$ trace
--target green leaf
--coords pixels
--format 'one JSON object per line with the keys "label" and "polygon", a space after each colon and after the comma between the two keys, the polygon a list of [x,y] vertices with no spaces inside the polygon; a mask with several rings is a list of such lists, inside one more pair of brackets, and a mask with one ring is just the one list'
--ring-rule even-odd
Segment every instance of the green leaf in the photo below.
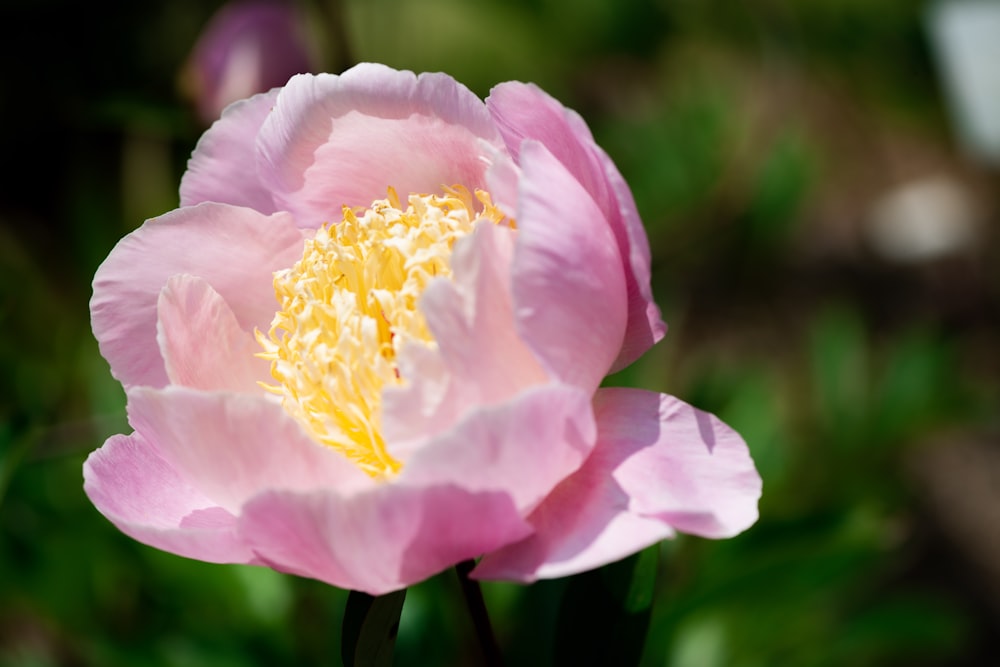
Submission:
{"label": "green leaf", "polygon": [[351,591],[347,600],[342,628],[342,641],[341,654],[345,667],[390,667],[392,661],[406,589],[376,597],[357,591]]}
{"label": "green leaf", "polygon": [[819,427],[829,445],[837,447],[842,452],[865,451],[870,444],[870,434],[867,430],[871,396],[870,347],[865,323],[856,309],[849,306],[834,306],[825,310],[813,324],[811,336],[811,370],[816,402],[814,408]]}
{"label": "green leaf", "polygon": [[555,654],[555,666],[613,665],[624,667],[638,665],[642,655],[650,620],[659,552],[659,545],[654,545],[634,555],[596,570],[578,575],[570,579],[563,597],[556,629]]}

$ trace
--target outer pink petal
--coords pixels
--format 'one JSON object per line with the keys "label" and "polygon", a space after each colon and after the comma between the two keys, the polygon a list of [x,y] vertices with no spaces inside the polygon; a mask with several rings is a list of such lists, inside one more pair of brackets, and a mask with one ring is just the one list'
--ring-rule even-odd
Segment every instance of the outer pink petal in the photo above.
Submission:
{"label": "outer pink petal", "polygon": [[671,535],[674,529],[709,537],[728,537],[745,529],[755,522],[762,483],[741,437],[714,417],[671,397],[637,389],[601,389],[594,398],[599,431],[597,447],[582,468],[560,485],[529,518],[537,532],[522,542],[485,556],[475,573],[481,578],[531,581],[540,577],[559,577],[590,569],[618,559]]}
{"label": "outer pink petal", "polygon": [[664,335],[666,328],[661,319],[659,310],[653,301],[650,285],[650,253],[645,233],[629,189],[611,160],[595,143],[585,123],[579,116],[533,85],[509,81],[495,87],[485,103],[493,116],[511,154],[520,160],[521,144],[524,139],[540,140],[566,167],[590,194],[605,215],[614,233],[621,259],[626,268],[626,284],[628,296],[628,325],[622,348],[612,370],[624,368]]}
{"label": "outer pink petal", "polygon": [[369,492],[345,498],[329,491],[300,494],[273,492],[262,495],[247,505],[241,518],[240,533],[264,562],[279,570],[321,580],[336,586],[358,590],[378,595],[416,583],[457,563],[526,536],[531,531],[505,492],[474,493],[451,485],[419,489],[389,483]]}
{"label": "outer pink petal", "polygon": [[189,484],[180,474],[158,455],[156,449],[139,434],[129,436],[117,435],[110,438],[103,447],[92,453],[84,464],[84,490],[100,512],[126,534],[145,544],[186,557],[217,563],[247,563],[256,562],[253,552],[236,535],[236,518]]}
{"label": "outer pink petal", "polygon": [[614,469],[613,477],[630,496],[629,509],[638,514],[663,520],[680,531],[710,538],[731,537],[749,528],[758,518],[757,503],[761,495],[762,483],[746,444],[740,435],[714,416],[668,395],[658,394],[658,429],[651,428],[650,416],[643,413],[643,401],[651,401],[649,392],[637,389],[615,388],[598,391],[595,401],[602,437],[613,444],[618,452],[634,451]]}
{"label": "outer pink petal", "polygon": [[280,569],[377,594],[415,583],[466,558],[474,557],[525,537],[530,529],[522,519],[561,479],[575,471],[590,450],[595,434],[588,397],[573,387],[553,386],[531,389],[507,404],[474,413],[452,431],[415,453],[395,479],[371,492],[348,497],[337,493],[273,494],[254,500],[245,511],[241,531],[263,560]]}
{"label": "outer pink petal", "polygon": [[621,349],[626,323],[626,293],[624,275],[613,235],[602,213],[588,194],[546,147],[537,141],[527,140],[521,144],[521,177],[517,221],[519,232],[512,270],[514,303],[520,335],[550,373],[560,380],[593,392],[605,376]]}
{"label": "outer pink petal", "polygon": [[370,486],[374,482],[340,454],[311,440],[271,397],[240,394],[209,393],[174,386],[164,389],[136,387],[128,391],[128,411],[130,423],[149,440],[155,443],[162,456],[194,486],[217,504],[237,515],[242,505],[253,496],[269,489],[304,491],[320,488],[337,489],[345,493]]}
{"label": "outer pink petal", "polygon": [[285,212],[266,216],[249,209],[219,204],[206,203],[190,208],[181,208],[149,221],[121,240],[98,269],[93,284],[94,294],[90,304],[93,330],[102,354],[109,362],[113,375],[126,386],[133,385],[164,386],[168,381],[162,358],[156,345],[157,302],[162,288],[171,275],[190,274],[203,278],[226,300],[241,328],[251,330],[255,327],[266,329],[277,307],[273,291],[273,271],[292,266],[301,256],[303,239],[291,218]]}
{"label": "outer pink petal", "polygon": [[223,390],[260,394],[259,381],[271,381],[268,362],[255,356],[262,349],[251,334],[241,328],[232,311],[219,294],[205,280],[189,275],[177,275],[170,278],[160,294],[157,309],[158,315],[157,338],[170,383],[205,390]]}
{"label": "outer pink petal", "polygon": [[562,480],[579,468],[594,446],[596,433],[589,396],[571,386],[549,385],[526,390],[510,401],[492,408],[481,408],[449,431],[416,452],[405,464],[395,483],[422,487],[449,484],[474,492],[496,491],[508,494],[520,512],[527,514]]}
{"label": "outer pink petal", "polygon": [[[623,257],[627,257],[626,283],[628,294],[628,322],[623,346],[610,372],[615,372],[625,368],[636,360],[665,335],[667,328],[661,317],[661,312],[653,297],[651,285],[651,261],[649,244],[645,229],[640,218],[630,189],[612,161],[600,147],[595,147],[605,171],[609,184],[614,191],[622,224],[618,226],[616,218],[612,215],[611,219]],[[627,245],[620,232],[624,228]]]}
{"label": "outer pink petal", "polygon": [[457,418],[474,407],[495,404],[507,399],[528,386],[546,383],[546,374],[517,333],[512,306],[510,269],[516,235],[511,229],[481,222],[471,234],[456,243],[451,259],[453,279],[433,281],[422,295],[420,305],[438,346],[436,352],[413,346],[402,353],[401,374],[408,381],[404,387],[388,389],[384,395],[383,431],[388,440],[396,442],[428,438],[452,426]]}
{"label": "outer pink petal", "polygon": [[444,185],[462,184],[470,188],[482,187],[486,166],[481,140],[503,146],[484,105],[472,92],[445,74],[401,72],[380,65],[361,64],[339,75],[302,75],[293,77],[281,91],[274,110],[261,129],[258,141],[258,167],[261,178],[273,195],[279,208],[293,213],[301,227],[317,227],[323,222],[340,220],[342,206],[366,206],[385,196],[389,185],[405,196],[408,192],[435,193]]}
{"label": "outer pink petal", "polygon": [[209,201],[248,207],[265,214],[277,212],[270,192],[262,185],[258,177],[255,160],[255,138],[273,106],[279,90],[277,88],[228,106],[220,118],[202,136],[195,148],[180,185],[180,206],[190,206]]}

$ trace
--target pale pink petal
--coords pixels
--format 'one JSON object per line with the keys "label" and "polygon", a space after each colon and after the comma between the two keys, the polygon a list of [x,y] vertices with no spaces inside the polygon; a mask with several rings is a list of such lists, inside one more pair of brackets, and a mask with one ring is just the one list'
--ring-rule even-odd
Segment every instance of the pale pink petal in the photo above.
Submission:
{"label": "pale pink petal", "polygon": [[588,194],[546,147],[537,141],[527,140],[521,144],[520,164],[522,171],[520,186],[517,223],[519,232],[512,270],[515,311],[520,335],[550,373],[560,380],[593,392],[605,376],[621,349],[626,323],[626,294],[624,274],[613,235],[602,214]]}
{"label": "pale pink petal", "polygon": [[587,125],[577,113],[567,108],[533,84],[510,81],[495,86],[486,100],[486,105],[514,161],[520,162],[521,144],[526,139],[533,139],[542,143],[573,175],[592,196],[602,210],[612,211],[610,204],[614,196],[609,187],[594,150],[596,145]]}
{"label": "pale pink petal", "polygon": [[573,111],[568,109],[534,85],[508,81],[495,87],[486,102],[511,154],[519,161],[523,139],[535,139],[542,142],[582,185],[601,209],[613,231],[623,263],[628,269],[625,278],[628,297],[628,324],[622,349],[611,370],[618,370],[632,362],[664,335],[666,329],[652,295],[650,285],[650,253],[644,230],[629,189],[611,160],[596,144],[585,122]]}
{"label": "pale pink petal", "polygon": [[199,139],[180,184],[180,205],[186,207],[209,201],[251,208],[268,215],[277,211],[271,194],[261,183],[257,174],[254,139],[271,110],[279,90],[274,89],[228,106],[221,117]]}
{"label": "pale pink petal", "polygon": [[401,460],[408,459],[413,448],[421,446],[427,439],[450,428],[471,403],[461,394],[436,346],[412,343],[403,347],[397,358],[397,367],[402,378],[407,378],[403,386],[383,388],[382,397],[382,433],[391,455]]}
{"label": "pale pink petal", "polygon": [[545,382],[545,373],[532,353],[518,335],[511,292],[512,284],[511,270],[518,236],[513,229],[481,221],[471,235],[456,242],[450,260],[453,275],[452,280],[438,280],[429,285],[422,296],[420,307],[445,360],[453,375],[463,380],[463,390],[475,394],[474,400],[477,405],[489,405],[506,399],[525,387]]}
{"label": "pale pink petal", "polygon": [[557,505],[543,505],[530,520],[537,534],[488,554],[480,560],[472,575],[474,579],[513,581],[521,583],[531,583],[539,579],[559,578],[585,572],[618,560],[675,535],[671,527],[663,522],[623,511],[620,505],[592,502],[585,508],[588,513],[584,518],[578,514],[583,508],[572,506],[568,499],[577,500],[581,496],[559,489],[553,499],[566,498],[567,502]]}
{"label": "pale pink petal", "polygon": [[507,399],[526,387],[547,382],[546,374],[517,333],[510,291],[510,268],[516,235],[512,229],[485,222],[477,225],[473,233],[457,242],[451,257],[453,280],[433,280],[421,297],[420,306],[438,346],[436,353],[425,350],[404,350],[400,375],[407,381],[404,386],[387,389],[384,394],[383,430],[388,440],[396,442],[432,436],[451,426],[459,416],[475,406],[493,405]]}
{"label": "pale pink petal", "polygon": [[206,202],[194,207],[178,209],[150,221],[121,240],[98,269],[93,284],[94,293],[90,304],[93,330],[102,354],[111,366],[112,374],[126,386],[135,385],[165,386],[169,380],[156,343],[157,304],[160,292],[169,277],[178,273],[201,277],[217,291],[230,307],[241,329],[267,328],[277,308],[273,287],[273,272],[291,266],[301,258],[303,239],[288,213],[265,216],[250,209]]}
{"label": "pale pink petal", "polygon": [[583,467],[559,486],[529,518],[536,531],[531,537],[484,557],[475,573],[480,578],[531,581],[537,578],[565,576],[593,568],[621,558],[671,535],[674,529],[707,537],[729,537],[746,529],[755,521],[762,483],[741,437],[718,420],[672,397],[634,389],[600,389],[594,398],[598,427],[598,445]]}
{"label": "pale pink petal", "polygon": [[711,538],[731,537],[750,527],[758,518],[757,502],[761,494],[762,483],[744,440],[733,430],[713,415],[699,410],[676,398],[659,394],[659,427],[654,429],[642,407],[650,393],[637,389],[616,388],[600,390],[594,398],[603,441],[611,442],[617,451],[634,451],[614,469],[614,478],[630,496],[629,510],[644,516],[658,518],[683,532]]}
{"label": "pale pink petal", "polygon": [[159,297],[157,309],[158,314],[157,335],[159,346],[171,384],[187,386],[195,389],[232,391],[258,394],[262,391],[258,382],[273,382],[269,374],[270,363],[255,356],[263,350],[251,334],[240,327],[233,312],[219,294],[205,281],[194,276],[180,274],[169,278]]}
{"label": "pale pink petal", "polygon": [[415,453],[395,479],[374,489],[348,497],[335,491],[306,494],[274,493],[254,499],[244,511],[240,532],[252,544],[261,559],[278,569],[321,579],[333,584],[378,594],[414,583],[465,559],[478,556],[526,536],[530,530],[522,518],[564,477],[575,471],[591,449],[595,434],[589,397],[577,389],[560,385],[530,389],[507,404],[477,411],[449,432]]}
{"label": "pale pink petal", "polygon": [[424,487],[451,484],[474,493],[496,491],[509,494],[518,510],[527,515],[562,480],[579,468],[594,447],[596,432],[588,394],[570,386],[551,385],[527,389],[509,402],[493,407],[478,409],[451,430],[420,449],[406,462],[395,483],[409,486]]}
{"label": "pale pink petal", "polygon": [[258,171],[280,209],[292,212],[301,227],[316,227],[324,222],[341,220],[341,206],[369,206],[374,200],[384,198],[390,185],[400,193],[437,193],[446,185],[461,184],[472,189],[483,186],[486,167],[481,141],[503,146],[484,105],[472,92],[445,74],[401,72],[380,65],[361,64],[339,75],[297,75],[281,90],[273,112],[264,124],[258,138]]}
{"label": "pale pink petal", "polygon": [[310,439],[273,397],[242,394],[211,393],[173,386],[163,389],[135,387],[128,391],[129,422],[149,440],[154,442],[163,457],[191,483],[217,504],[235,514],[239,513],[241,505],[254,495],[266,489],[287,490],[338,489],[346,493],[373,485],[373,480],[337,452]]}
{"label": "pale pink petal", "polygon": [[247,563],[256,562],[253,552],[236,535],[236,518],[189,484],[165,461],[158,455],[156,449],[139,434],[112,436],[102,447],[91,454],[84,465],[84,490],[97,509],[124,533],[143,543],[179,555],[215,563]]}
{"label": "pale pink petal", "polygon": [[521,175],[519,168],[509,155],[504,148],[498,148],[481,141],[486,159],[489,166],[485,175],[488,191],[494,204],[509,218],[516,220],[519,182]]}
{"label": "pale pink petal", "polygon": [[473,492],[453,486],[411,488],[397,484],[386,484],[370,492],[344,497],[331,491],[306,494],[270,492],[248,503],[241,518],[240,532],[263,562],[278,570],[322,580],[333,585],[378,595],[416,583],[457,563],[522,538],[531,531],[505,492]]}

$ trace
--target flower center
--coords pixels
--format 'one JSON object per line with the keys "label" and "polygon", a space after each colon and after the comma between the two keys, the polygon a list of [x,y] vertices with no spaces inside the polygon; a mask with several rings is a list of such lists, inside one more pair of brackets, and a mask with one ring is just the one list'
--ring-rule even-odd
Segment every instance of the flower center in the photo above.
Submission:
{"label": "flower center", "polygon": [[323,226],[305,243],[303,257],[291,268],[274,273],[274,287],[279,306],[267,334],[257,331],[257,339],[265,351],[258,356],[271,361],[271,374],[278,384],[262,386],[281,396],[285,410],[299,421],[318,442],[336,448],[373,477],[395,474],[402,465],[387,452],[380,428],[381,397],[384,386],[405,383],[395,362],[401,348],[411,341],[434,346],[433,338],[417,306],[420,295],[435,276],[451,277],[450,256],[455,241],[470,232],[479,219],[500,223],[505,220],[486,192],[477,190],[473,196],[465,187],[452,186],[439,195],[410,194],[404,210],[395,191],[389,187],[387,199],[375,201],[368,209],[344,207],[341,223]]}

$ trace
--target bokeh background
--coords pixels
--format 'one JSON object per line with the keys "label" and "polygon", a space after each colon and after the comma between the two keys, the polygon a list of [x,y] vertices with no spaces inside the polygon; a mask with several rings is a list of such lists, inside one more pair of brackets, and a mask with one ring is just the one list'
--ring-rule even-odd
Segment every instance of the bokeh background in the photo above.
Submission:
{"label": "bokeh background", "polygon": [[[316,68],[335,72],[364,59],[409,69],[447,71],[482,95],[503,79],[532,80],[581,113],[631,184],[652,243],[654,292],[672,329],[643,361],[608,381],[673,393],[722,417],[745,435],[765,482],[759,524],[736,539],[717,542],[684,537],[661,545],[648,637],[638,650],[642,665],[674,667],[994,665],[1000,644],[1000,369],[1000,172],[986,145],[968,132],[932,38],[932,5],[911,0],[330,0],[301,5]],[[191,99],[190,52],[220,2],[200,0],[111,0],[97,5],[56,0],[7,0],[0,8],[0,157],[0,479],[0,667],[337,665],[345,592],[259,568],[209,565],[158,552],[125,538],[97,513],[82,492],[81,464],[110,434],[127,431],[123,396],[90,336],[87,307],[93,272],[117,240],[143,221],[177,206],[178,179],[204,126]],[[477,651],[452,572],[410,589],[401,623],[396,665],[475,665]],[[509,665],[546,665],[554,660],[567,581],[485,585],[487,601]]]}

